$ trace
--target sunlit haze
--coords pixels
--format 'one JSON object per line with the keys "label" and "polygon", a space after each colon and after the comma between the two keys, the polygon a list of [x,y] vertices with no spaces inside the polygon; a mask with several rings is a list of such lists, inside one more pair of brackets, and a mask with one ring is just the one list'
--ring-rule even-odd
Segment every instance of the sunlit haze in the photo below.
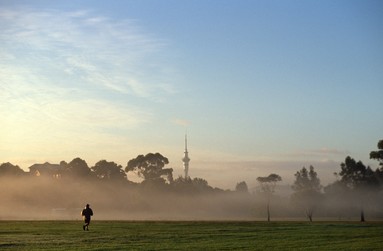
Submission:
{"label": "sunlit haze", "polygon": [[296,171],[313,164],[324,185],[334,180],[332,174],[339,170],[339,165],[348,155],[376,169],[379,162],[369,159],[369,152],[376,149],[377,142],[382,139],[383,119],[381,109],[383,105],[383,2],[370,0],[312,1],[172,1],[38,1],[0,0],[0,114],[1,118],[0,143],[0,162],[10,162],[28,171],[28,167],[36,163],[58,163],[80,157],[91,166],[99,160],[113,161],[125,167],[128,161],[140,154],[158,152],[167,157],[176,177],[183,174],[184,137],[187,133],[190,162],[189,176],[205,178],[214,188],[233,189],[238,181],[246,181],[250,187],[256,186],[256,177],[278,172],[286,184],[290,184]]}

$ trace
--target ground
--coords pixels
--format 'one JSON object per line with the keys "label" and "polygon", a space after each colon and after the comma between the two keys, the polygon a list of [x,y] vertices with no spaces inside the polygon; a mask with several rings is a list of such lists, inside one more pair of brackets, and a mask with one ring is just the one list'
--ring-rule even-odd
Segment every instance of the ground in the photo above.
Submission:
{"label": "ground", "polygon": [[383,236],[383,222],[360,223],[356,222],[316,222],[312,223],[304,222],[196,222],[139,222],[117,221],[93,221],[90,227],[90,231],[82,231],[82,221],[0,221],[0,250],[7,250],[317,250],[382,250]]}

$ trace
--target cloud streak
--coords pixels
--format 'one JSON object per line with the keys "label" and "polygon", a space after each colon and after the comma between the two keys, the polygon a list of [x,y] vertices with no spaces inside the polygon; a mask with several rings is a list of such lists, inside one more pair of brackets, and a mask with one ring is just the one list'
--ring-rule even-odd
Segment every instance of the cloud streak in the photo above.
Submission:
{"label": "cloud streak", "polygon": [[176,118],[177,119],[173,119],[172,122],[173,123],[180,126],[186,127],[190,125],[191,124],[190,121],[184,119]]}
{"label": "cloud streak", "polygon": [[[161,57],[161,51],[165,46],[165,41],[146,34],[133,21],[127,20],[116,22],[105,17],[93,15],[88,11],[83,11],[64,13],[53,11],[40,11],[20,9],[16,10],[1,10],[0,15],[2,34],[0,38],[3,45],[2,56],[2,64],[15,67],[25,66],[31,69],[34,74],[51,80],[55,77],[65,80],[65,85],[76,86],[80,84],[86,85],[90,88],[103,89],[107,91],[118,92],[135,96],[155,99],[157,95],[166,95],[166,89],[162,87],[169,84],[164,73],[166,66],[162,66]],[[153,74],[157,77],[149,77]]]}
{"label": "cloud streak", "polygon": [[53,10],[37,10],[29,8],[5,8],[0,11],[0,68],[0,98],[4,101],[0,102],[0,115],[3,119],[0,136],[7,147],[2,147],[2,156],[5,161],[11,155],[26,150],[27,146],[34,145],[34,151],[46,154],[48,159],[49,152],[58,149],[57,142],[81,151],[86,141],[71,143],[69,139],[87,138],[88,145],[99,144],[116,145],[115,139],[126,140],[126,131],[151,122],[156,105],[176,92],[168,74],[170,66],[164,63],[167,42],[147,33],[134,20],[114,20],[94,13],[88,10],[69,12],[61,12]]}
{"label": "cloud streak", "polygon": [[[146,99],[150,102],[155,102],[172,93],[175,88],[163,88],[172,84],[167,81],[167,75],[163,74],[160,56],[161,50],[164,46],[164,41],[145,34],[134,22],[127,20],[116,22],[105,17],[94,15],[89,11],[82,11],[63,13],[55,11],[38,11],[30,9],[2,9],[0,13],[0,25],[2,32],[0,36],[0,40],[3,45],[1,51],[0,71],[2,82],[2,97],[10,96],[30,107],[22,97],[28,95],[29,103],[39,104],[52,101],[61,106],[65,110],[73,100],[71,94],[76,93],[79,99],[90,99],[114,103],[113,95],[125,95],[129,97]],[[145,64],[151,62],[150,66]]]}
{"label": "cloud streak", "polygon": [[350,153],[349,152],[336,149],[326,148],[324,146],[324,148],[309,150],[302,151],[296,152],[289,154],[292,156],[340,156],[345,156]]}

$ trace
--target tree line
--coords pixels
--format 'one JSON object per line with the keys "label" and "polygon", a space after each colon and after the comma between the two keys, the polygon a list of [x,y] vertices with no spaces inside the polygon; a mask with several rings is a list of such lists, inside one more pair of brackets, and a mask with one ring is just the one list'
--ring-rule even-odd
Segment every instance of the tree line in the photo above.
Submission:
{"label": "tree line", "polygon": [[[251,200],[251,194],[245,181],[238,182],[234,191],[211,187],[206,180],[199,178],[189,178],[180,177],[173,179],[173,169],[165,166],[169,163],[168,159],[159,153],[149,153],[145,155],[140,155],[128,161],[127,165],[123,167],[112,161],[101,160],[91,167],[81,158],[76,158],[69,162],[62,161],[57,166],[48,163],[31,165],[29,172],[25,172],[19,166],[8,163],[0,164],[0,178],[13,177],[37,177],[41,176],[62,181],[79,180],[96,181],[114,184],[116,183],[141,189],[153,189],[184,194],[213,194],[218,193],[222,194],[229,193],[248,194]],[[370,201],[383,196],[383,140],[380,140],[377,145],[378,149],[370,152],[370,158],[378,161],[380,167],[374,170],[349,156],[340,165],[340,171],[336,173],[336,181],[326,186],[322,186],[319,178],[313,166],[303,167],[295,173],[295,180],[291,187],[293,192],[290,198],[291,202],[303,211],[309,221],[313,221],[314,213],[325,201],[334,203],[340,199],[352,201],[360,208],[360,220],[365,222],[365,206]],[[260,195],[264,197],[267,218],[269,222],[271,217],[271,206],[275,191],[276,185],[283,179],[277,174],[273,173],[264,177],[258,177]],[[127,175],[130,171],[143,179],[139,184],[128,180]]]}
{"label": "tree line", "polygon": [[[292,186],[293,193],[291,199],[295,204],[303,208],[307,218],[312,222],[315,209],[323,202],[324,198],[337,200],[339,197],[348,198],[354,198],[360,206],[360,221],[365,222],[365,216],[364,207],[370,198],[383,198],[383,139],[377,143],[378,150],[370,152],[370,158],[379,161],[379,167],[374,171],[369,166],[365,166],[361,161],[356,161],[348,155],[340,165],[341,169],[339,173],[334,173],[338,180],[325,187],[323,187],[317,174],[311,165],[308,170],[305,166],[295,174],[295,180]],[[277,174],[271,174],[266,177],[258,177],[257,180],[260,183],[261,189],[267,197],[267,218],[270,222],[270,202],[271,196],[275,191],[276,183],[283,179]],[[373,196],[379,194],[382,195],[377,197]]]}
{"label": "tree line", "polygon": [[[196,192],[219,191],[223,191],[222,189],[210,187],[207,181],[201,178],[189,178],[179,177],[173,180],[173,169],[164,166],[170,163],[168,159],[159,153],[149,153],[145,155],[139,155],[135,158],[128,161],[127,166],[124,168],[120,165],[112,161],[102,160],[98,161],[94,166],[89,167],[86,161],[78,157],[69,162],[62,161],[57,165],[48,163],[40,164],[35,164],[29,167],[29,172],[26,172],[18,166],[8,162],[0,165],[0,177],[47,177],[59,180],[80,180],[109,182],[113,183],[118,182],[119,184],[124,183],[127,185],[156,188],[164,190],[169,189],[186,192]],[[128,172],[135,173],[138,177],[142,178],[142,182],[136,183],[128,180],[127,176]]]}

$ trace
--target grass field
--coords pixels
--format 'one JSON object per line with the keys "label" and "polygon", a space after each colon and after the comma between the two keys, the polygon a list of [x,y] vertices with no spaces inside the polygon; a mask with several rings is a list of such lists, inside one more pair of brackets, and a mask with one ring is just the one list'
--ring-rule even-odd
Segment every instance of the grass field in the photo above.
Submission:
{"label": "grass field", "polygon": [[383,250],[383,223],[331,222],[318,222],[314,223],[302,222],[165,222],[138,222],[116,221],[93,221],[89,231],[82,231],[82,221],[0,221],[0,250],[338,250]]}

